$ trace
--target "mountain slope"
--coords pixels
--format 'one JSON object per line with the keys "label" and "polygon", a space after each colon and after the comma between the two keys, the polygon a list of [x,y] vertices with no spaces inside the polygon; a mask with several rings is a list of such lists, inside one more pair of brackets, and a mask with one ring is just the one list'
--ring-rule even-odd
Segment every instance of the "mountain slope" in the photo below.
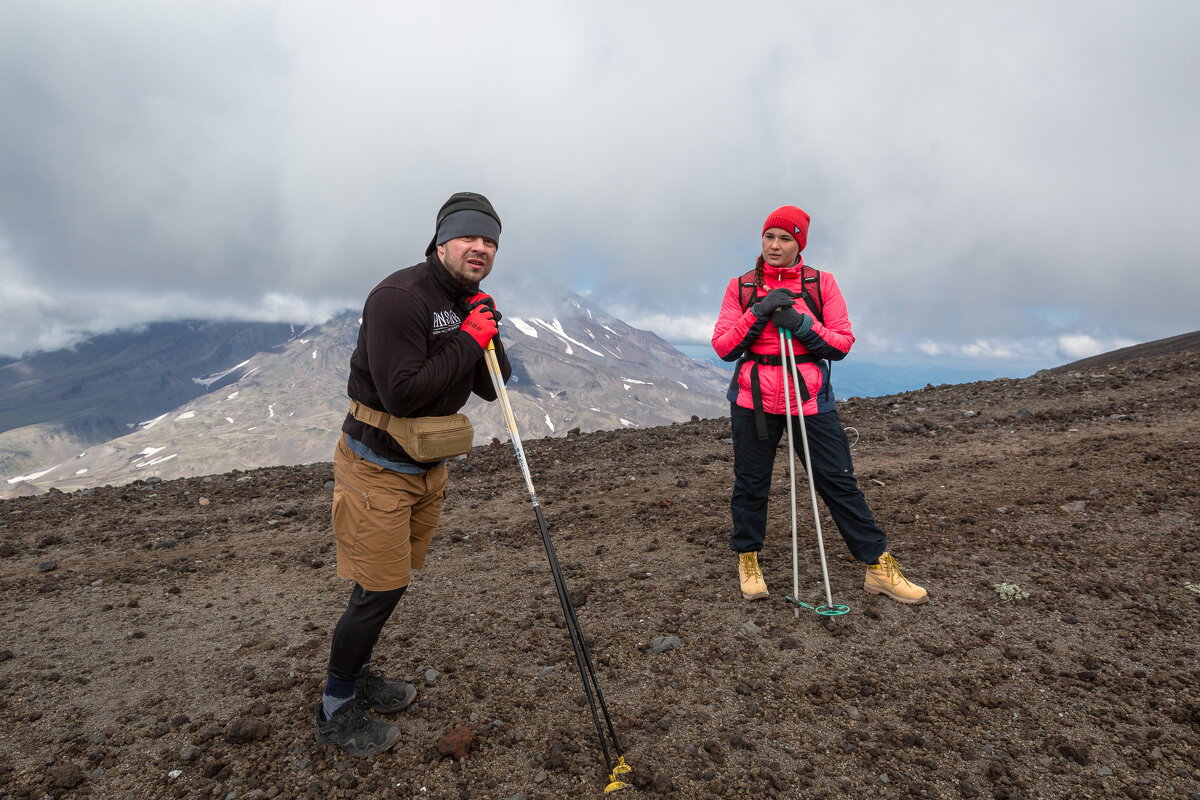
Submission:
{"label": "mountain slope", "polygon": [[[907,577],[929,588],[930,603],[914,608],[863,593],[863,566],[853,561],[825,516],[823,570],[802,473],[794,578],[786,457],[777,457],[761,564],[772,596],[754,604],[742,600],[728,540],[732,455],[728,417],[643,430],[617,430],[528,442],[526,454],[563,575],[635,787],[615,798],[698,800],[713,798],[1194,798],[1200,754],[1200,492],[1200,353],[1195,350],[1092,370],[930,388],[843,404],[841,418],[863,435],[853,452],[859,482]],[[0,501],[0,709],[0,786],[14,798],[530,798],[602,797],[606,775],[529,496],[511,447],[481,447],[450,465],[446,501],[430,553],[373,650],[372,667],[418,686],[419,702],[387,719],[404,732],[393,751],[354,760],[313,740],[313,709],[323,690],[332,634],[351,584],[335,577],[328,462]],[[471,731],[467,759],[442,757],[438,745],[453,728]],[[824,603],[826,578],[832,599],[851,611],[826,619],[783,598]]]}

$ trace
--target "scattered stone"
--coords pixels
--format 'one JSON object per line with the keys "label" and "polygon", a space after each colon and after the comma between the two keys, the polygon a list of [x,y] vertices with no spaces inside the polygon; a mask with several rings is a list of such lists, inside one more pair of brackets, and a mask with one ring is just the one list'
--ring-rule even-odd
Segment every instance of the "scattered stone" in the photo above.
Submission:
{"label": "scattered stone", "polygon": [[86,777],[83,769],[73,762],[68,762],[50,768],[49,773],[50,781],[56,788],[71,789],[77,786],[84,781]]}
{"label": "scattered stone", "polygon": [[862,715],[860,711],[857,706],[851,706],[847,707],[847,716],[852,720],[858,721],[862,719]]}
{"label": "scattered stone", "polygon": [[440,674],[437,670],[430,668],[425,671],[424,676],[424,685],[427,687],[433,687],[440,676]]}
{"label": "scattered stone", "polygon": [[1061,509],[1068,512],[1081,512],[1085,510],[1086,505],[1086,501],[1078,500],[1077,501],[1073,501],[1060,506]]}
{"label": "scattered stone", "polygon": [[1084,744],[1074,745],[1067,744],[1061,745],[1058,749],[1061,755],[1083,766],[1087,765],[1089,761],[1089,747],[1085,742]]}
{"label": "scattered stone", "polygon": [[744,636],[751,637],[757,637],[762,635],[762,629],[751,621],[748,621],[739,628],[739,633]]}
{"label": "scattered stone", "polygon": [[198,500],[198,504],[201,506],[207,506],[212,502],[206,497],[200,497]]}
{"label": "scattered stone", "polygon": [[670,636],[657,637],[652,640],[652,650],[656,653],[661,653],[670,651],[678,648],[682,646],[682,642],[680,638],[674,635]]}
{"label": "scattered stone", "polygon": [[544,678],[554,673],[556,668],[552,666],[548,666],[543,668],[538,672],[537,677],[540,678]]}
{"label": "scattered stone", "polygon": [[49,572],[55,570],[58,564],[54,561],[43,561],[37,563],[37,568],[42,572]]}
{"label": "scattered stone", "polygon": [[1096,771],[1096,775],[1100,777],[1107,777],[1113,775],[1113,770],[1109,766],[1105,765],[1100,765]]}
{"label": "scattered stone", "polygon": [[229,743],[238,745],[267,738],[270,732],[269,725],[263,720],[252,717],[242,717],[231,722],[226,738]]}
{"label": "scattered stone", "polygon": [[195,760],[199,757],[201,752],[199,748],[194,745],[189,744],[183,746],[180,751],[180,759],[185,762],[190,762]]}
{"label": "scattered stone", "polygon": [[688,479],[685,477],[680,477],[676,482],[677,487],[684,488],[688,486]]}
{"label": "scattered stone", "polygon": [[1,544],[0,545],[0,557],[10,557],[16,554],[16,549],[11,543],[6,542]]}
{"label": "scattered stone", "polygon": [[324,485],[324,489],[327,491],[332,491],[335,485],[333,480],[327,480]]}
{"label": "scattered stone", "polygon": [[437,751],[442,758],[451,757],[457,761],[466,758],[474,740],[474,735],[470,728],[463,726],[457,726],[446,733],[437,743]]}

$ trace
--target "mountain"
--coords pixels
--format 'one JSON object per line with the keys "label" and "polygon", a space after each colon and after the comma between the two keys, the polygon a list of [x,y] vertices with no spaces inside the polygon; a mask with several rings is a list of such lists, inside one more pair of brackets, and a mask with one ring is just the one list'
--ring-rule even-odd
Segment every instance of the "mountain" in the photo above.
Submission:
{"label": "mountain", "polygon": [[[346,411],[346,371],[357,338],[358,313],[347,312],[322,325],[300,330],[286,324],[245,323],[222,338],[213,334],[215,322],[159,323],[141,332],[113,334],[70,351],[45,354],[0,368],[7,378],[0,386],[0,407],[6,409],[0,441],[0,498],[54,488],[69,490],[152,477],[172,478],[264,466],[299,464],[328,460]],[[638,330],[588,304],[584,299],[566,292],[543,302],[553,313],[529,317],[505,316],[499,327],[515,371],[508,388],[521,439],[566,435],[568,431],[648,427],[724,413],[727,375],[717,368],[690,360],[652,333]],[[464,410],[475,424],[477,444],[508,437],[498,406],[474,397]]]}
{"label": "mountain", "polygon": [[278,352],[297,331],[287,323],[212,321],[159,322],[136,328],[98,335],[71,348],[39,354],[0,364],[0,476],[71,456],[87,446],[122,436],[137,428],[139,424],[237,380],[235,366],[258,353]]}

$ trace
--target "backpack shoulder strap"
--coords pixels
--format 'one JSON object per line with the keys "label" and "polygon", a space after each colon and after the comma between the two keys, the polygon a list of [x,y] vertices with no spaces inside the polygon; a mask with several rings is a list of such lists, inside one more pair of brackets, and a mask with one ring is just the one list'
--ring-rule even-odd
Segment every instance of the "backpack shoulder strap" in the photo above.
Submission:
{"label": "backpack shoulder strap", "polygon": [[802,275],[802,297],[816,319],[824,324],[822,309],[823,307],[820,286],[820,271],[805,264],[803,268]]}
{"label": "backpack shoulder strap", "polygon": [[755,279],[755,270],[751,269],[739,278],[739,297],[740,305],[743,311],[747,310],[757,297],[757,285]]}

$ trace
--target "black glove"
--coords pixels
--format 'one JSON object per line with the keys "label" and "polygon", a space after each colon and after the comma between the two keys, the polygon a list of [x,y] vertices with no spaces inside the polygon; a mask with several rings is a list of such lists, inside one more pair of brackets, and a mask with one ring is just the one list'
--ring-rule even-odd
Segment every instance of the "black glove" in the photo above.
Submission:
{"label": "black glove", "polygon": [[777,328],[789,330],[795,335],[800,335],[806,333],[812,328],[813,320],[809,315],[799,312],[793,307],[786,307],[777,310],[772,315],[772,320]]}
{"label": "black glove", "polygon": [[785,288],[778,288],[771,291],[752,306],[753,313],[761,319],[769,316],[778,309],[793,306],[795,297],[792,291]]}
{"label": "black glove", "polygon": [[487,307],[491,310],[494,322],[499,323],[502,318],[501,313],[496,309],[494,300],[491,296],[481,292],[467,299],[466,304],[465,313],[470,314],[478,306],[483,305]]}

